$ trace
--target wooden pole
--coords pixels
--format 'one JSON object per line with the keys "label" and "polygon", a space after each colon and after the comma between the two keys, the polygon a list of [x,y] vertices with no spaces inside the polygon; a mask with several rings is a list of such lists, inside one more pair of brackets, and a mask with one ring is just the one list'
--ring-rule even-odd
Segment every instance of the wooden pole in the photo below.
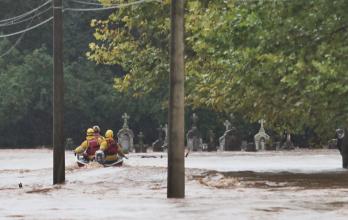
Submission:
{"label": "wooden pole", "polygon": [[53,55],[54,55],[53,72],[53,136],[53,184],[60,184],[65,182],[65,148],[64,144],[63,121],[64,90],[63,60],[63,32],[62,9],[62,0],[53,0]]}
{"label": "wooden pole", "polygon": [[185,180],[184,147],[184,0],[172,0],[171,5],[171,31],[170,54],[170,88],[169,109],[168,120],[169,124],[168,133],[168,168],[167,191],[167,198],[185,198]]}

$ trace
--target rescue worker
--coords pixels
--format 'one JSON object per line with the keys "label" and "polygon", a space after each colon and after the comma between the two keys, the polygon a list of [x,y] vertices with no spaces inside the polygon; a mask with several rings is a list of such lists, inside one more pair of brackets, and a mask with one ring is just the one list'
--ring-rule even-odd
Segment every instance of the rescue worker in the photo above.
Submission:
{"label": "rescue worker", "polygon": [[85,141],[81,143],[81,145],[74,150],[74,153],[77,154],[82,154],[86,160],[94,160],[95,154],[95,152],[99,149],[101,142],[102,142],[100,138],[95,137],[94,132],[95,131],[91,128],[88,128],[86,133],[86,139]]}
{"label": "rescue worker", "polygon": [[96,138],[101,139],[100,142],[102,142],[105,138],[100,134],[100,130],[101,131],[99,126],[98,125],[94,125],[93,128],[95,137],[98,137]]}
{"label": "rescue worker", "polygon": [[102,151],[104,155],[103,156],[103,160],[106,162],[110,161],[114,161],[118,160],[118,155],[122,157],[124,157],[128,159],[124,153],[123,154],[122,149],[115,139],[113,137],[113,131],[111,130],[107,130],[105,134],[105,140],[101,143],[100,147],[100,151]]}

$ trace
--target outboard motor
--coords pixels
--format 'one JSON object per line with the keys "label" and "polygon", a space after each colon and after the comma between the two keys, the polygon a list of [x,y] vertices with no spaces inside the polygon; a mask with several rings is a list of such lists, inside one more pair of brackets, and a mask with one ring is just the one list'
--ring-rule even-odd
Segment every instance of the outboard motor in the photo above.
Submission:
{"label": "outboard motor", "polygon": [[104,152],[100,150],[98,150],[97,152],[96,150],[95,157],[97,162],[102,163],[104,162],[105,156]]}

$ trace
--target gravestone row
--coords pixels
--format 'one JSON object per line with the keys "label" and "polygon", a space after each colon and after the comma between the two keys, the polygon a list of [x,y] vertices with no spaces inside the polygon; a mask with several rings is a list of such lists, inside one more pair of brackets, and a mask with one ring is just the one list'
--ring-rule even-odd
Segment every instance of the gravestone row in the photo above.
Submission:
{"label": "gravestone row", "polygon": [[[198,117],[194,112],[191,118],[191,127],[186,134],[186,146],[188,150],[193,151],[239,151],[243,150],[248,151],[259,151],[272,149],[270,145],[270,137],[266,132],[264,127],[265,121],[264,119],[259,120],[260,128],[258,132],[254,137],[254,142],[248,143],[242,140],[240,132],[232,124],[235,118],[232,113],[230,116],[230,120],[225,120],[223,124],[225,128],[225,130],[222,136],[218,138],[218,147],[215,143],[215,138],[216,136],[213,130],[208,130],[206,139],[208,143],[203,143],[202,136],[198,128]],[[126,113],[122,114],[123,125],[117,134],[118,141],[122,146],[124,152],[147,152],[148,147],[144,142],[144,134],[140,131],[138,135],[137,134],[138,143],[134,145],[134,132],[129,127],[128,123],[130,116]],[[167,124],[159,126],[157,129],[158,133],[158,138],[151,145],[152,151],[157,152],[162,152],[167,150],[168,140],[168,126]],[[283,142],[273,149],[289,149],[293,148],[293,145],[291,141],[291,136],[285,131],[283,135]],[[336,145],[336,143],[330,143],[330,146]]]}

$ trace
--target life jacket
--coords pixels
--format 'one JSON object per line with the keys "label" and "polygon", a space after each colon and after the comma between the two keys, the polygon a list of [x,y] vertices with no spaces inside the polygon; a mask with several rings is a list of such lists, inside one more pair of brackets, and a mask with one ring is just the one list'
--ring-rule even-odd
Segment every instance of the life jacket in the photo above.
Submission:
{"label": "life jacket", "polygon": [[104,141],[105,140],[105,136],[104,138],[100,133],[94,133],[94,136],[100,143]]}
{"label": "life jacket", "polygon": [[92,138],[94,139],[87,140],[88,144],[88,147],[86,151],[87,155],[94,155],[97,150],[99,150],[99,148],[100,146],[97,138]]}
{"label": "life jacket", "polygon": [[117,154],[118,150],[118,145],[116,141],[112,139],[108,139],[106,140],[107,142],[108,147],[105,151],[105,154],[108,155],[110,155]]}

